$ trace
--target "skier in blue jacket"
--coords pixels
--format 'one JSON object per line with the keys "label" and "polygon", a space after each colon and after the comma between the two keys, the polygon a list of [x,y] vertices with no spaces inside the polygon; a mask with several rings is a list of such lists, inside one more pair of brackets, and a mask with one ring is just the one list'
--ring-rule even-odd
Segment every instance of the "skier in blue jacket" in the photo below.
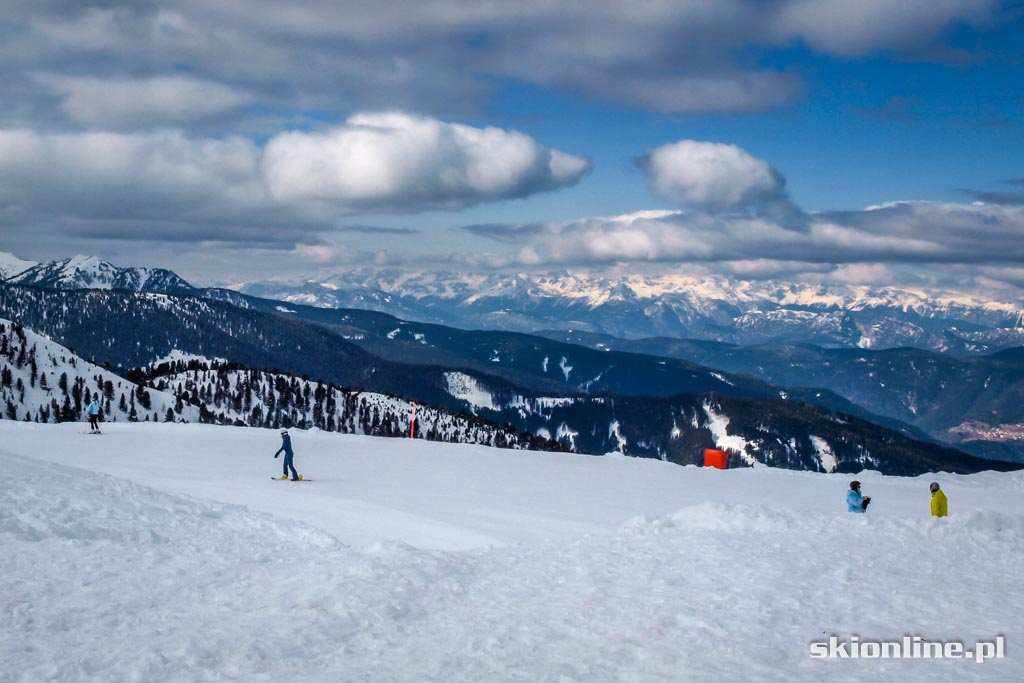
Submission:
{"label": "skier in blue jacket", "polygon": [[88,405],[86,410],[89,417],[91,431],[95,433],[99,432],[98,420],[100,411],[100,406],[97,400],[93,399]]}
{"label": "skier in blue jacket", "polygon": [[855,480],[850,482],[850,490],[847,495],[848,512],[857,513],[864,513],[866,510],[871,498],[862,496],[860,489],[861,483]]}
{"label": "skier in blue jacket", "polygon": [[285,455],[283,463],[283,475],[279,478],[283,480],[289,478],[289,469],[291,472],[291,481],[299,481],[300,477],[295,470],[293,463],[293,452],[289,434],[287,429],[282,429],[280,433],[282,437],[282,444],[273,457],[277,458],[283,450]]}

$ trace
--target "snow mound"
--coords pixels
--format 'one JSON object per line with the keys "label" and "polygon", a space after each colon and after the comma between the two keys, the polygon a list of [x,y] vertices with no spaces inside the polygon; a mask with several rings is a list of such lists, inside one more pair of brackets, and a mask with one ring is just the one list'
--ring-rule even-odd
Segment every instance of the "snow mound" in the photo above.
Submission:
{"label": "snow mound", "polygon": [[950,528],[955,532],[962,530],[967,533],[978,532],[986,535],[997,534],[1004,534],[1019,537],[1024,537],[1024,515],[1010,515],[995,511],[971,511],[961,516],[947,520]]}
{"label": "snow mound", "polygon": [[712,502],[707,502],[697,505],[687,507],[671,515],[653,519],[643,516],[631,520],[623,526],[623,530],[637,533],[656,532],[668,529],[681,529],[691,531],[735,532],[740,531],[777,532],[787,531],[800,524],[792,513],[781,513],[766,507],[754,508],[742,505],[729,505]]}

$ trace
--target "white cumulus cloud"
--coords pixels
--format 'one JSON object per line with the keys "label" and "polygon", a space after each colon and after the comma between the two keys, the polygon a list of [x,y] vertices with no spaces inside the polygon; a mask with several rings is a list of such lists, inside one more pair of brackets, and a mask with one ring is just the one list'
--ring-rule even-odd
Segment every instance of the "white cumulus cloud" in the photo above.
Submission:
{"label": "white cumulus cloud", "polygon": [[400,208],[459,207],[484,201],[518,197],[575,184],[590,168],[588,160],[544,147],[527,135],[494,127],[479,128],[400,113],[377,113],[352,116],[343,127],[323,132],[288,132],[273,137],[266,146],[262,167],[272,196],[284,200],[321,200],[363,207],[391,206]]}
{"label": "white cumulus cloud", "polygon": [[684,140],[651,149],[640,164],[649,175],[653,191],[666,201],[685,206],[708,210],[730,209],[784,198],[784,179],[771,165],[735,145],[689,140]]}

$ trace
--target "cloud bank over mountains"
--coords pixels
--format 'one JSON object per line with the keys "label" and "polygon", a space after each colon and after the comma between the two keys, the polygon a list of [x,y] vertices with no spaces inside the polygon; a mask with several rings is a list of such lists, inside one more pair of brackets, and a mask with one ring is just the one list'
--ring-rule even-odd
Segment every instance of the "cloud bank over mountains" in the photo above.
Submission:
{"label": "cloud bank over mountains", "polygon": [[808,215],[806,228],[796,229],[762,216],[713,214],[678,211],[645,211],[624,215],[515,226],[472,226],[465,228],[474,234],[524,246],[508,259],[507,266],[580,265],[626,261],[745,261],[770,259],[791,270],[794,264],[881,263],[1013,264],[1024,260],[1024,243],[1019,239],[1024,230],[1024,209],[982,204],[967,205],[931,202],[898,202],[857,212],[819,213]]}
{"label": "cloud bank over mountains", "polygon": [[625,262],[725,262],[748,275],[773,276],[836,266],[837,281],[851,282],[857,275],[873,281],[893,273],[885,264],[944,264],[1008,266],[1024,261],[1024,208],[1014,201],[961,203],[914,201],[896,201],[858,211],[806,212],[787,199],[783,174],[766,162],[733,145],[684,140],[655,148],[639,161],[654,194],[684,210],[646,210],[622,215],[514,225],[480,225],[464,227],[469,233],[518,247],[513,253],[483,261],[497,267],[587,266]]}
{"label": "cloud bank over mountains", "polygon": [[[0,230],[8,238],[0,248],[39,257],[66,239],[77,252],[95,245],[147,255],[160,248],[219,275],[224,260],[256,269],[286,253],[296,269],[369,261],[383,264],[446,259],[476,267],[533,268],[693,262],[765,276],[833,270],[838,278],[888,278],[899,265],[974,268],[977,277],[1018,286],[1024,206],[1019,178],[1002,188],[964,190],[973,203],[896,201],[915,197],[885,196],[858,202],[891,202],[864,210],[809,212],[792,201],[780,159],[760,159],[736,136],[703,124],[720,114],[725,121],[792,110],[834,75],[833,63],[872,65],[872,60],[928,64],[1005,58],[957,41],[957,34],[996,27],[1014,12],[999,0],[777,0],[701,0],[467,3],[460,0],[295,0],[120,2],[85,4],[71,0],[7,0],[0,22]],[[588,195],[588,176],[610,148],[626,170]],[[661,138],[602,146],[639,118],[632,132],[654,130]],[[878,102],[853,100],[847,106],[867,111]],[[891,92],[888,102],[903,102],[908,93]],[[602,202],[619,191],[627,200]],[[843,81],[853,91],[866,84]]]}

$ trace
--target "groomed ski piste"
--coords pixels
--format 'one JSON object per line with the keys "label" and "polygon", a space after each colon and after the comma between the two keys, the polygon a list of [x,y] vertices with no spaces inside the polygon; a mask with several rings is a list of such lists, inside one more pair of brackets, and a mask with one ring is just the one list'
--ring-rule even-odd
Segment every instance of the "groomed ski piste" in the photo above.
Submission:
{"label": "groomed ski piste", "polygon": [[[194,424],[105,424],[102,437],[81,436],[82,424],[40,425],[1,420],[0,430],[0,681],[523,681],[1018,681],[1024,679],[1021,566],[1024,552],[1024,475],[991,473],[897,478],[865,472],[856,476],[874,501],[866,516],[845,512],[849,476],[757,468],[720,471],[631,458],[531,452],[292,430],[297,467],[311,482],[269,481],[281,468],[275,431]],[[1003,659],[814,659],[809,647],[834,635],[845,642],[896,640],[907,636],[966,644],[1005,638]],[[949,496],[950,518],[930,519],[928,483],[937,480]]]}

